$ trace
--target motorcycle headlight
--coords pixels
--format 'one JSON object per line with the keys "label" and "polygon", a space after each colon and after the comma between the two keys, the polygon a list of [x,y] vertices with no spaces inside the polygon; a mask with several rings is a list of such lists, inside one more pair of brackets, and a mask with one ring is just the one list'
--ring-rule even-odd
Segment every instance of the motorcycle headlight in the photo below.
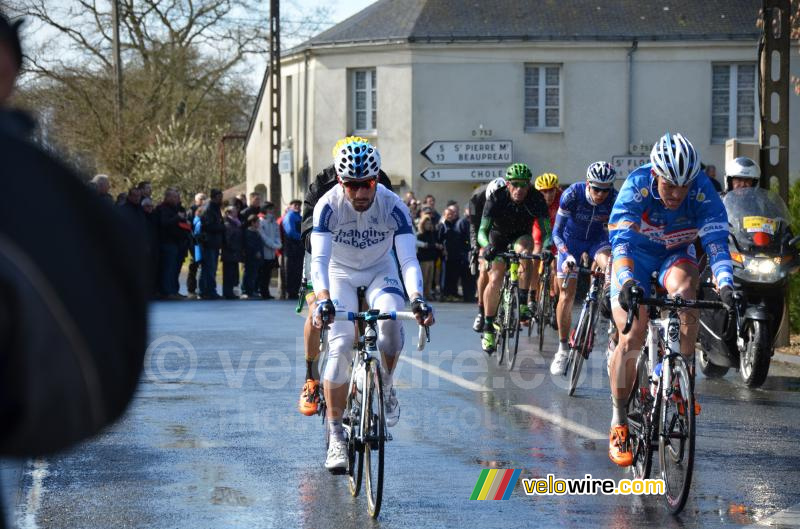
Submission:
{"label": "motorcycle headlight", "polygon": [[771,274],[776,270],[777,266],[772,260],[766,259],[753,259],[748,263],[747,268],[751,273],[766,274]]}

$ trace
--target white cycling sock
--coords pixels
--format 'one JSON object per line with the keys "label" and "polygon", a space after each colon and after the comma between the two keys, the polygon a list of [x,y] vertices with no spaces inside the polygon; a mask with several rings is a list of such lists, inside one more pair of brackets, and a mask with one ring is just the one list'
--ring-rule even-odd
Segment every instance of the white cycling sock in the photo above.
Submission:
{"label": "white cycling sock", "polygon": [[558,351],[560,353],[567,353],[569,349],[568,340],[563,340],[559,342]]}
{"label": "white cycling sock", "polygon": [[619,403],[615,396],[611,396],[612,404],[612,414],[611,427],[615,426],[627,424],[627,406],[625,402]]}
{"label": "white cycling sock", "polygon": [[384,388],[385,392],[389,392],[393,386],[393,375],[386,370],[382,374],[382,381]]}
{"label": "white cycling sock", "polygon": [[331,438],[334,438],[340,441],[344,441],[344,436],[342,424],[342,420],[330,420],[329,423],[329,433]]}

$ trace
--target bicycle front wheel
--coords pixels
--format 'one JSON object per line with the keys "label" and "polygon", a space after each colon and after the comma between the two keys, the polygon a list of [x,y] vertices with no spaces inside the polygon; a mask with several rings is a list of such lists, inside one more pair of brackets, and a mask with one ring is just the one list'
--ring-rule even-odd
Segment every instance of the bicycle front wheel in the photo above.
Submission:
{"label": "bicycle front wheel", "polygon": [[682,510],[688,497],[693,470],[695,443],[695,401],[692,381],[685,361],[682,356],[677,355],[670,358],[672,373],[672,385],[664,391],[660,411],[659,459],[665,487],[665,496],[670,512],[675,515]]}
{"label": "bicycle front wheel", "polygon": [[538,312],[537,328],[539,340],[539,351],[543,351],[544,336],[545,330],[549,322],[550,315],[549,314],[550,302],[549,287],[543,280],[540,288],[539,297],[537,301],[537,314]]}
{"label": "bicycle front wheel", "polygon": [[350,392],[347,399],[346,408],[347,412],[342,420],[347,437],[347,449],[348,463],[346,471],[348,478],[348,488],[352,496],[355,497],[360,493],[363,470],[363,447],[359,439],[360,409],[355,398],[354,394]]}
{"label": "bicycle front wheel", "polygon": [[513,369],[515,363],[519,345],[520,331],[520,314],[519,295],[517,287],[512,287],[510,291],[509,308],[507,319],[508,323],[508,327],[506,343],[506,365],[509,372]]}
{"label": "bicycle front wheel", "polygon": [[366,473],[366,488],[368,504],[368,511],[371,517],[376,518],[380,511],[382,499],[384,480],[384,454],[386,431],[386,426],[384,412],[384,397],[382,379],[378,362],[374,360],[367,365],[367,371],[364,406],[365,428],[364,427],[365,437],[363,450]]}
{"label": "bicycle front wheel", "polygon": [[648,363],[648,356],[643,348],[637,363],[637,374],[634,387],[631,393],[628,403],[628,414],[630,449],[633,455],[633,463],[630,468],[634,479],[649,479],[651,471],[653,455],[652,410],[657,404],[650,391]]}
{"label": "bicycle front wheel", "polygon": [[496,325],[496,352],[495,350],[497,365],[502,366],[504,357],[505,345],[508,336],[506,323],[507,319],[508,305],[507,301],[508,291],[506,286],[501,291],[500,301],[498,308],[497,315],[495,319]]}

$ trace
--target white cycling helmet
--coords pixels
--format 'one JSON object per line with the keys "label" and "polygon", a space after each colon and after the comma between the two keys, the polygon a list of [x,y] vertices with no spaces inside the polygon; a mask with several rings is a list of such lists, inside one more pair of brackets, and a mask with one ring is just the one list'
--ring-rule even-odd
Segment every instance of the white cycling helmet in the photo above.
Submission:
{"label": "white cycling helmet", "polygon": [[337,176],[343,180],[366,180],[374,178],[378,178],[381,165],[381,160],[380,155],[377,149],[368,143],[363,141],[352,141],[341,147],[334,159],[334,165]]}
{"label": "white cycling helmet", "polygon": [[498,177],[489,183],[486,189],[485,195],[487,199],[496,191],[501,188],[506,187],[506,181],[503,177]]}
{"label": "white cycling helmet", "polygon": [[726,164],[726,191],[730,191],[732,188],[731,178],[749,179],[754,181],[753,186],[757,186],[760,179],[760,168],[750,157],[739,157]]}
{"label": "white cycling helmet", "polygon": [[653,172],[673,185],[686,186],[695,179],[700,170],[701,163],[699,155],[689,140],[680,134],[665,133],[653,147],[650,156]]}
{"label": "white cycling helmet", "polygon": [[586,177],[587,181],[591,184],[598,184],[601,186],[605,186],[612,185],[616,177],[616,171],[610,163],[603,161],[597,161],[589,166],[587,170]]}

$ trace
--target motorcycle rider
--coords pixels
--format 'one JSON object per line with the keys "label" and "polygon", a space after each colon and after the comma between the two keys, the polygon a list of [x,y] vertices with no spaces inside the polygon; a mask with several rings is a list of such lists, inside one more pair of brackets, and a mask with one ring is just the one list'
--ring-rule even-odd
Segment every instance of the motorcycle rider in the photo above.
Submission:
{"label": "motorcycle rider", "polygon": [[760,171],[759,167],[751,158],[745,157],[739,157],[726,165],[726,192],[737,189],[748,187],[754,187],[758,186],[760,178]]}

